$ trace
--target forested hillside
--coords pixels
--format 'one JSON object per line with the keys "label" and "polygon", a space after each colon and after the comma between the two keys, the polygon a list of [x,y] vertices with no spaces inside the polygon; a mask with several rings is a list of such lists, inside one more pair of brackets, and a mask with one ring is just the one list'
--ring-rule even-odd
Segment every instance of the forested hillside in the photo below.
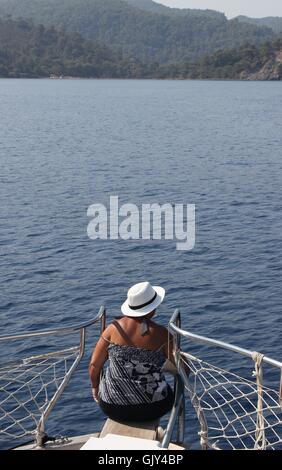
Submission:
{"label": "forested hillside", "polygon": [[282,32],[282,17],[274,17],[256,18],[252,18],[244,16],[238,16],[237,19],[241,22],[242,22],[262,27],[268,27],[272,29],[276,34],[278,34]]}
{"label": "forested hillside", "polygon": [[133,60],[124,59],[103,45],[85,40],[77,33],[69,34],[42,26],[36,26],[30,21],[24,19],[17,21],[0,19],[0,77],[6,77],[11,78],[15,77],[32,78],[49,77],[50,75],[80,77],[94,77],[129,78],[138,76],[139,65]]}
{"label": "forested hillside", "polygon": [[[36,24],[41,23],[48,27],[63,28],[69,32],[78,32],[85,38],[100,42],[126,55],[147,63],[155,61],[159,63],[171,63],[194,60],[208,53],[212,53],[219,49],[234,48],[246,42],[259,44],[267,39],[273,39],[274,33],[270,28],[260,28],[255,25],[241,23],[237,20],[228,21],[225,16],[216,12],[192,10],[181,11],[177,14],[162,14],[162,7],[157,5],[157,11],[145,11],[142,0],[139,7],[125,0],[0,0],[0,15],[11,15],[15,18],[32,18]],[[166,12],[171,9],[163,7]]]}
{"label": "forested hillside", "polygon": [[212,55],[204,57],[195,62],[176,64],[172,66],[160,66],[158,72],[159,78],[202,79],[256,80],[282,80],[282,38],[272,41],[268,41],[260,46],[255,46],[250,44],[246,44],[236,49],[219,51]]}
{"label": "forested hillside", "polygon": [[225,18],[224,12],[223,14],[214,10],[192,9],[184,9],[168,7],[156,2],[152,0],[125,0],[129,5],[137,7],[142,10],[157,13],[168,15],[172,15],[201,16],[208,17],[206,16],[217,17],[221,17]]}
{"label": "forested hillside", "polygon": [[184,61],[173,64],[160,64],[156,62],[142,63],[137,60],[120,55],[109,48],[96,42],[88,41],[83,38],[77,33],[68,33],[40,25],[36,26],[29,20],[23,19],[16,21],[10,19],[0,20],[0,77],[39,78],[53,75],[86,78],[151,78],[192,79],[242,79],[265,80],[282,80],[282,39],[267,42],[260,46],[246,44],[239,48],[217,52],[212,55],[207,55],[195,61]]}

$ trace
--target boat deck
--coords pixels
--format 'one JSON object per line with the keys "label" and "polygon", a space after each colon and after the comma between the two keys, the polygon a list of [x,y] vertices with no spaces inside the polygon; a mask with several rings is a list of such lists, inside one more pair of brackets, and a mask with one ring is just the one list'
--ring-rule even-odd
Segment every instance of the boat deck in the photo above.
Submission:
{"label": "boat deck", "polygon": [[[35,443],[22,446],[16,448],[13,450],[79,450],[93,437],[98,438],[102,440],[108,436],[128,437],[132,438],[145,440],[149,442],[156,443],[156,442],[160,443],[164,435],[164,430],[159,425],[159,421],[155,421],[140,423],[123,423],[114,421],[110,419],[107,419],[100,433],[91,434],[79,436],[58,440],[54,442],[48,442],[42,447],[38,447]],[[170,443],[168,449],[169,450],[185,450],[185,448],[174,443]],[[100,448],[102,443],[100,441]]]}

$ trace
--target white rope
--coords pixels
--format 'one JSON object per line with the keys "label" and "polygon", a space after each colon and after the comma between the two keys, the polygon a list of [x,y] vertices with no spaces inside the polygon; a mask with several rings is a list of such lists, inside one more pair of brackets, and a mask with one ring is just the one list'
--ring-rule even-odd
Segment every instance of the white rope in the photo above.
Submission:
{"label": "white rope", "polygon": [[280,397],[278,392],[263,385],[263,373],[262,369],[263,355],[256,352],[253,356],[255,364],[255,373],[256,381],[242,377],[236,374],[213,365],[187,353],[180,352],[178,358],[190,368],[189,376],[184,376],[185,382],[185,388],[189,395],[200,425],[201,430],[199,434],[202,449],[229,449],[233,450],[242,449],[282,449],[282,414],[280,406]]}
{"label": "white rope", "polygon": [[28,436],[32,436],[36,435],[38,426],[41,418],[46,409],[65,378],[72,365],[77,359],[79,355],[79,348],[76,347],[52,353],[25,359],[18,363],[9,364],[4,367],[0,368],[0,448],[12,446],[11,439],[17,438],[22,439]]}
{"label": "white rope", "polygon": [[263,359],[264,355],[257,352],[254,352],[252,355],[253,360],[255,363],[255,370],[252,375],[256,377],[257,385],[257,397],[258,395],[257,408],[256,434],[255,450],[266,450],[266,444],[264,424],[263,407]]}

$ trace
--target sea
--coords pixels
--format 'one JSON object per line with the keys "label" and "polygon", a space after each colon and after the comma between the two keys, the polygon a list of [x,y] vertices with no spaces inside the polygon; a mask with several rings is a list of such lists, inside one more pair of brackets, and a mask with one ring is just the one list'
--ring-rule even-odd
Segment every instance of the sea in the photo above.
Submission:
{"label": "sea", "polygon": [[[120,308],[131,285],[145,280],[165,288],[167,296],[157,312],[156,321],[166,326],[175,309],[180,309],[183,330],[223,341],[282,360],[281,308],[282,298],[282,82],[143,80],[41,80],[1,79],[0,87],[0,336],[85,323],[96,316],[102,304],[107,310],[107,323],[120,314]],[[118,197],[120,204],[133,204],[139,208],[144,204],[195,204],[195,247],[187,251],[176,250],[176,240],[90,239],[87,232],[89,223],[88,208],[95,203],[108,207],[112,196]],[[72,436],[97,432],[106,418],[92,399],[87,364],[99,335],[99,328],[96,324],[87,330],[85,356],[63,395],[47,420],[47,430],[50,435]],[[0,363],[3,368],[19,354],[26,357],[40,353],[43,343],[0,341]],[[251,359],[246,370],[240,355],[228,360],[228,351],[221,355],[206,346],[205,355],[209,362],[222,358],[230,368],[250,375],[253,367]],[[186,410],[186,433],[188,441],[197,443],[198,424],[191,406]],[[17,444],[9,435],[1,435],[1,449]],[[60,347],[69,347],[70,336],[60,336]],[[195,348],[189,340],[182,340],[183,349]]]}

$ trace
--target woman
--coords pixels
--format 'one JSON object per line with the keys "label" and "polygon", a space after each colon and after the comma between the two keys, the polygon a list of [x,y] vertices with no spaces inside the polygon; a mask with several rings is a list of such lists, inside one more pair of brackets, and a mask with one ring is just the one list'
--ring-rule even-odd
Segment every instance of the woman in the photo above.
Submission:
{"label": "woman", "polygon": [[[89,367],[93,397],[107,416],[115,420],[141,422],[155,420],[167,413],[173,406],[173,394],[161,370],[167,358],[174,362],[170,351],[171,342],[167,329],[152,321],[156,309],[163,301],[165,294],[165,289],[156,286],[152,287],[148,281],[134,285],[128,292],[127,299],[121,307],[123,317],[109,325],[100,338],[93,353]],[[100,383],[101,371],[108,358],[109,365]]]}

